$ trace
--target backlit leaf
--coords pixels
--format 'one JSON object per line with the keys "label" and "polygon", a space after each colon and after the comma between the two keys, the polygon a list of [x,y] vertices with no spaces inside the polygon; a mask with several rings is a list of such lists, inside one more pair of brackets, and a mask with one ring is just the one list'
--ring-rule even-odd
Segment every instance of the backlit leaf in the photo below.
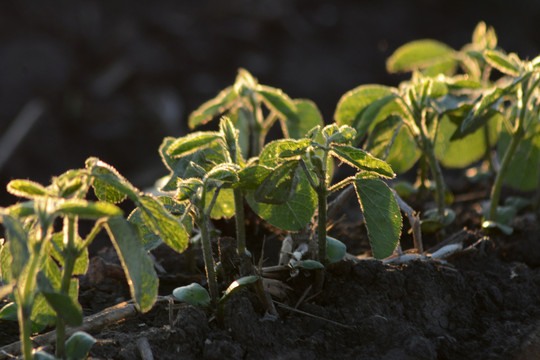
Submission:
{"label": "backlit leaf", "polygon": [[12,194],[19,197],[24,197],[30,199],[37,197],[48,196],[50,195],[46,188],[40,184],[29,180],[18,179],[10,181],[7,185],[7,191]]}
{"label": "backlit leaf", "polygon": [[313,128],[318,125],[324,125],[321,113],[314,102],[304,99],[295,99],[293,102],[296,108],[296,113],[297,117],[288,118],[283,122],[287,130],[287,134],[290,138],[297,139],[301,139]]}
{"label": "backlit leaf", "polygon": [[256,201],[271,204],[281,204],[290,200],[294,194],[296,190],[299,178],[297,171],[299,166],[299,160],[292,160],[282,163],[272,171],[268,177],[267,176],[254,193],[254,197]]}
{"label": "backlit leaf", "polygon": [[399,47],[388,59],[386,65],[388,71],[392,73],[399,72],[407,72],[420,69],[426,69],[433,68],[429,74],[434,75],[441,73],[451,73],[457,64],[453,49],[445,44],[435,40],[426,39],[413,41]]}
{"label": "backlit leaf", "polygon": [[77,216],[84,219],[97,219],[105,217],[118,216],[123,215],[123,211],[113,204],[106,202],[92,202],[81,199],[69,199],[57,205],[56,213],[62,216]]}
{"label": "backlit leaf", "polygon": [[139,234],[134,226],[121,217],[113,217],[108,220],[106,227],[112,242],[121,261],[122,266],[126,275],[131,294],[137,305],[142,312],[150,311],[157,298],[158,284],[158,278],[155,272],[153,265],[146,252]]}
{"label": "backlit leaf", "polygon": [[199,149],[207,147],[214,141],[221,138],[220,133],[216,132],[195,132],[179,138],[173,141],[168,148],[167,151],[168,154],[173,157],[179,157],[190,154]]}
{"label": "backlit leaf", "polygon": [[516,64],[505,54],[499,51],[493,50],[486,50],[484,53],[484,57],[487,62],[492,66],[506,75],[515,76],[519,75],[520,71],[518,64]]}
{"label": "backlit leaf", "polygon": [[402,219],[399,207],[393,193],[386,183],[376,178],[358,178],[354,183],[358,199],[363,212],[370,242],[374,257],[378,259],[384,258],[390,256],[396,248],[400,237],[402,225]]}
{"label": "backlit leaf", "polygon": [[269,86],[261,85],[256,86],[256,92],[261,96],[265,104],[271,109],[275,111],[280,114],[287,119],[291,119],[293,121],[298,121],[299,117],[297,113],[296,107],[292,99],[287,95],[280,89],[274,88]]}
{"label": "backlit leaf", "polygon": [[363,150],[346,145],[333,144],[331,147],[331,154],[338,158],[340,160],[352,166],[362,170],[371,171],[378,173],[381,176],[393,178],[395,175],[391,167],[384,161],[376,158],[370,154]]}
{"label": "backlit leaf", "polygon": [[188,124],[191,129],[204,124],[211,120],[215,117],[229,109],[235,105],[238,95],[234,90],[233,86],[229,86],[223,90],[214,98],[203,103],[200,107],[190,114],[188,120]]}

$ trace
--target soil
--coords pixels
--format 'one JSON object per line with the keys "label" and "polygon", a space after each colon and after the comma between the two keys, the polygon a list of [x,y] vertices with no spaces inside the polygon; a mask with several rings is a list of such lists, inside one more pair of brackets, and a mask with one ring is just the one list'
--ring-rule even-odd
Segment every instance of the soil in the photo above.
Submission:
{"label": "soil", "polygon": [[[535,17],[540,8],[534,1],[520,1],[507,10],[504,2],[426,1],[403,2],[388,0],[373,3],[275,0],[261,1],[256,8],[243,1],[190,3],[171,1],[156,1],[151,8],[136,0],[127,8],[120,1],[57,2],[51,12],[47,5],[24,0],[0,3],[0,74],[0,112],[5,119],[13,119],[25,104],[39,98],[45,103],[43,115],[0,168],[0,185],[20,176],[46,183],[51,176],[84,164],[85,157],[97,156],[115,166],[141,189],[165,173],[156,150],[163,137],[185,134],[187,113],[231,83],[238,67],[245,66],[263,83],[282,88],[292,96],[314,99],[329,122],[340,95],[358,85],[368,83],[395,84],[399,79],[385,73],[384,60],[405,41],[427,37],[437,38],[457,48],[470,40],[471,31],[480,19],[494,25],[503,48],[533,59],[539,52]],[[427,259],[392,265],[371,259],[353,257],[328,267],[321,290],[317,292],[314,273],[282,276],[284,295],[275,299],[279,317],[269,316],[249,288],[235,295],[226,305],[224,323],[220,327],[212,313],[186,305],[170,304],[162,298],[150,312],[133,316],[91,334],[99,340],[91,350],[91,359],[142,359],[145,340],[154,359],[540,359],[540,226],[537,213],[524,212],[515,220],[513,236],[487,235],[480,232],[480,201],[488,197],[488,188],[465,183],[457,173],[448,173],[448,182],[456,196],[457,221],[441,237],[425,236],[426,249],[449,239],[462,241],[469,249],[443,261]],[[80,301],[87,316],[130,299],[129,290],[113,249],[97,241],[88,275],[81,278]],[[160,296],[168,296],[175,287],[205,281],[201,257],[195,249],[191,258],[163,246],[153,251],[157,263],[165,269],[160,275]],[[370,250],[359,212],[349,204],[343,218],[337,219],[329,234],[345,241],[351,254],[360,255]],[[255,258],[265,257],[264,266],[275,265],[283,234],[261,224],[251,222],[251,249]],[[17,329],[13,322],[0,322],[0,347],[17,340]],[[3,192],[0,197],[3,207],[15,200]],[[403,249],[409,249],[412,243],[404,228]],[[232,224],[224,222],[216,224],[229,235]],[[422,202],[411,205],[418,211],[430,206]],[[1,120],[0,129],[4,133],[10,121]],[[167,104],[168,112],[159,111],[159,104]],[[265,246],[258,240],[266,236]]]}

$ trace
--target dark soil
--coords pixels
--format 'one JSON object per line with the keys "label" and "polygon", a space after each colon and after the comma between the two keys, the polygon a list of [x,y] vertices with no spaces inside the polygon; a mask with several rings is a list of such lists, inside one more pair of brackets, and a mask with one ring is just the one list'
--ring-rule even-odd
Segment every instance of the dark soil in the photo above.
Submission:
{"label": "dark soil", "polygon": [[[279,319],[273,319],[266,315],[256,297],[249,290],[237,295],[227,304],[224,326],[220,327],[212,315],[188,305],[172,310],[172,325],[169,316],[169,304],[161,303],[148,313],[113,326],[96,335],[100,341],[92,348],[92,357],[98,359],[139,359],[138,340],[146,337],[155,359],[353,359],[536,359],[537,353],[531,352],[530,338],[540,330],[540,277],[538,243],[540,226],[530,223],[511,239],[498,237],[487,238],[471,251],[454,256],[447,262],[417,260],[405,265],[387,265],[375,260],[344,261],[330,267],[326,275],[323,290],[319,293],[307,292],[306,300],[295,306],[308,285],[313,283],[313,274],[305,273],[287,281],[291,288],[284,299],[278,300],[291,308],[279,307]],[[480,239],[480,234],[462,232],[458,235],[469,245]],[[91,298],[86,299],[85,307],[99,304],[99,293],[93,292]],[[123,289],[120,282],[113,289]],[[108,295],[105,283],[99,282]],[[127,296],[125,287],[120,293]]]}

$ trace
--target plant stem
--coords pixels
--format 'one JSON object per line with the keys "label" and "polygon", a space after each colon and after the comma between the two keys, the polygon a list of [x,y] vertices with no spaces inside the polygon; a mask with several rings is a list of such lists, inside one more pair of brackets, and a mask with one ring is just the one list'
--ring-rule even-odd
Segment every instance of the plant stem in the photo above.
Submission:
{"label": "plant stem", "polygon": [[500,197],[500,193],[502,188],[503,181],[512,159],[522,139],[524,134],[521,132],[517,132],[513,134],[509,147],[505,153],[498,172],[497,172],[495,180],[492,188],[490,197],[491,201],[489,211],[486,220],[495,221],[497,214],[497,209]]}
{"label": "plant stem", "polygon": [[31,303],[29,304],[25,303],[30,299],[24,299],[24,295],[17,291],[16,296],[18,304],[17,310],[17,314],[19,321],[19,327],[21,347],[22,352],[24,360],[31,360],[33,347],[30,337],[31,337]]}
{"label": "plant stem", "polygon": [[208,224],[208,219],[206,213],[203,211],[201,211],[199,217],[199,228],[201,232],[201,242],[205,266],[206,275],[208,283],[209,291],[213,306],[217,304],[218,293],[217,284],[217,279],[216,277],[214,260],[212,255],[211,240],[209,235]]}
{"label": "plant stem", "polygon": [[243,199],[243,195],[241,189],[234,189],[233,192],[234,196],[235,212],[236,238],[237,238],[237,250],[240,255],[246,253],[246,246],[245,223],[245,219]]}
{"label": "plant stem", "polygon": [[439,217],[439,221],[444,224],[445,208],[445,185],[441,168],[439,163],[436,158],[433,145],[430,140],[426,137],[424,137],[424,150],[426,155],[426,159],[430,167],[431,172],[433,177],[435,181],[436,189],[436,198],[437,206]]}
{"label": "plant stem", "polygon": [[[77,256],[77,250],[75,244],[75,238],[77,234],[77,220],[73,217],[66,217],[64,220],[64,266],[62,270],[62,275],[60,293],[68,295],[70,287],[72,274]],[[60,358],[65,358],[65,323],[61,317],[57,316],[56,325],[56,356]]]}
{"label": "plant stem", "polygon": [[318,244],[318,259],[323,265],[326,261],[326,242],[327,232],[326,228],[327,208],[327,194],[325,186],[320,186],[317,190],[318,204],[318,224],[317,228]]}

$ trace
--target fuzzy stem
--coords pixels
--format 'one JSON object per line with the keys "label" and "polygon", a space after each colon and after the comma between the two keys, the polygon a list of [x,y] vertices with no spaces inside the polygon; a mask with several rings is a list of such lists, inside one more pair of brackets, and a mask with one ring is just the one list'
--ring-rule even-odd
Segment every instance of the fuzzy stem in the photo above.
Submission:
{"label": "fuzzy stem", "polygon": [[486,220],[495,221],[497,214],[497,209],[500,198],[500,194],[504,178],[515,153],[523,137],[523,133],[515,133],[512,137],[510,144],[507,150],[504,155],[498,172],[497,172],[495,180],[492,188],[490,197],[491,201],[489,211]]}
{"label": "fuzzy stem", "polygon": [[324,150],[323,153],[322,166],[322,170],[318,177],[319,181],[316,191],[318,199],[318,223],[317,227],[318,245],[318,260],[325,265],[326,261],[327,231],[326,227],[327,219],[327,200],[328,190],[327,177],[328,179],[327,170],[327,165],[329,153],[329,150]]}
{"label": "fuzzy stem", "polygon": [[235,212],[236,238],[237,238],[237,250],[239,254],[245,254],[246,250],[245,219],[243,199],[243,195],[241,189],[234,189],[233,192],[234,196]]}
{"label": "fuzzy stem", "polygon": [[[75,244],[75,238],[77,235],[77,219],[73,217],[66,217],[64,220],[64,235],[65,239],[64,256],[64,266],[62,270],[62,275],[60,293],[68,295],[70,290],[71,280],[75,263],[78,256],[78,251]],[[56,329],[56,356],[60,358],[65,358],[65,341],[66,331],[65,333],[66,326],[64,321],[61,317],[57,316]]]}
{"label": "fuzzy stem", "polygon": [[426,158],[435,181],[436,189],[436,198],[439,220],[442,223],[444,223],[445,209],[445,185],[441,168],[439,163],[436,158],[434,151],[433,145],[429,139],[424,138],[425,144],[425,150]]}
{"label": "fuzzy stem", "polygon": [[209,291],[213,306],[216,305],[218,296],[217,280],[215,270],[215,266],[213,256],[212,254],[211,241],[209,234],[208,225],[208,220],[207,216],[204,211],[201,211],[199,218],[199,226],[201,233],[201,242],[205,266],[206,275],[208,283]]}

